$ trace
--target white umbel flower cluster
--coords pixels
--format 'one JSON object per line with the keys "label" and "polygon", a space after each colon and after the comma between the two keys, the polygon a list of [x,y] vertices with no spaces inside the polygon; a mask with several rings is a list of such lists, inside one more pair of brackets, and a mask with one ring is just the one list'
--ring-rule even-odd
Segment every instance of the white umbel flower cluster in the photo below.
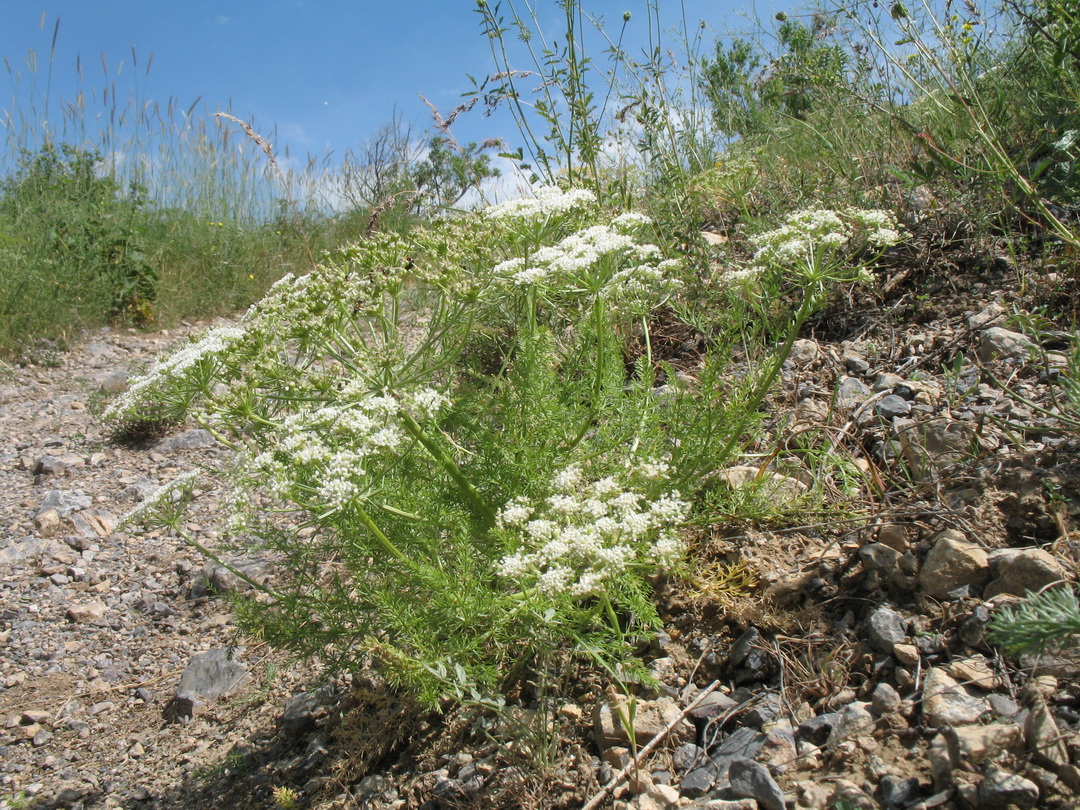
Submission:
{"label": "white umbel flower cluster", "polygon": [[279,499],[309,502],[313,494],[315,505],[325,509],[344,509],[363,491],[367,463],[371,456],[396,454],[406,442],[407,434],[399,424],[402,413],[407,412],[422,420],[432,419],[448,400],[440,393],[428,387],[396,398],[386,394],[358,396],[350,401],[304,410],[288,415],[274,434],[275,441],[252,458],[249,468]]}
{"label": "white umbel flower cluster", "polygon": [[105,419],[121,418],[135,414],[140,405],[153,399],[155,391],[172,380],[182,377],[199,362],[224,352],[245,335],[245,329],[233,327],[225,327],[208,331],[196,342],[190,343],[157,363],[145,374],[135,379],[124,393],[117,397],[103,413]]}
{"label": "white umbel flower cluster", "polygon": [[556,187],[541,187],[530,197],[524,197],[499,203],[487,208],[483,215],[489,219],[499,221],[534,220],[562,214],[572,210],[596,204],[596,197],[592,192],[584,189],[576,188],[565,191]]}
{"label": "white umbel flower cluster", "polygon": [[756,264],[789,266],[814,260],[815,255],[834,254],[843,249],[859,246],[857,240],[874,247],[884,248],[900,242],[902,236],[893,216],[884,210],[852,209],[841,211],[822,209],[808,209],[788,215],[784,226],[757,236],[754,241],[757,246],[755,260]]}
{"label": "white umbel flower cluster", "polygon": [[[517,551],[504,557],[498,564],[499,574],[548,595],[564,593],[578,598],[601,591],[608,580],[631,567],[649,566],[660,570],[671,566],[684,554],[685,546],[675,527],[686,518],[690,506],[674,491],[652,501],[611,477],[586,482],[579,467],[571,465],[554,476],[551,496],[538,504],[521,498],[510,501],[498,516],[498,527],[520,547]],[[649,465],[649,474],[664,475],[666,464]]]}

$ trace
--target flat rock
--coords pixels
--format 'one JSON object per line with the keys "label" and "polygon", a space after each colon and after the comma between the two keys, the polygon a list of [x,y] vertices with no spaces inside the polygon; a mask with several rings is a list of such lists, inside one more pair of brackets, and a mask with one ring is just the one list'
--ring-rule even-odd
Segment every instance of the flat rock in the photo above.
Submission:
{"label": "flat rock", "polygon": [[67,615],[70,620],[79,624],[95,622],[101,620],[104,616],[108,609],[106,605],[99,601],[73,605],[67,609]]}
{"label": "flat rock", "polygon": [[178,695],[188,694],[207,701],[212,701],[227,694],[249,678],[248,668],[236,658],[237,648],[219,648],[193,655],[183,673],[177,688]]}
{"label": "flat rock", "polygon": [[923,709],[924,715],[931,726],[937,728],[948,726],[970,725],[976,723],[988,709],[987,701],[971,695],[941,668],[930,668],[923,681]]}
{"label": "flat rock", "polygon": [[90,508],[94,502],[82,489],[71,492],[60,490],[50,490],[45,495],[37,511],[37,516],[52,509],[61,517],[65,518],[78,511]]}

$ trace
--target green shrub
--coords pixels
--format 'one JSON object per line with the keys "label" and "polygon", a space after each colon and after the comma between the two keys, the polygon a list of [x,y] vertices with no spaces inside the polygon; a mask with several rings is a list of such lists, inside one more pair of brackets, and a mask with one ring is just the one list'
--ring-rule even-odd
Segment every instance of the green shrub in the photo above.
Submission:
{"label": "green shrub", "polygon": [[146,259],[142,216],[146,201],[141,189],[135,186],[125,191],[103,170],[99,154],[63,144],[45,147],[35,154],[23,154],[16,171],[0,183],[0,230],[6,263],[0,309],[9,334],[27,335],[49,323],[59,312],[75,326],[121,316],[137,322],[147,320],[157,293],[157,274]]}

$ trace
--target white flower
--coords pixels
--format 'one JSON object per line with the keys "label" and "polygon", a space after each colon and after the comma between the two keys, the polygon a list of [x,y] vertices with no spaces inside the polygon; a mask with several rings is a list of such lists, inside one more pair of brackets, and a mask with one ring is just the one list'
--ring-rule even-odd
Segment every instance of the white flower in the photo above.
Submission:
{"label": "white flower", "polygon": [[576,465],[572,465],[557,473],[553,482],[553,485],[556,490],[565,491],[571,491],[575,489],[581,478],[581,471]]}
{"label": "white flower", "polygon": [[431,388],[425,388],[412,393],[409,397],[410,404],[427,419],[433,418],[441,408],[449,404],[450,400],[445,396],[439,392]]}
{"label": "white flower", "polygon": [[540,282],[548,276],[548,270],[541,267],[530,267],[515,273],[512,278],[513,282],[520,286],[526,286]]}
{"label": "white flower", "polygon": [[584,189],[571,189],[565,192],[556,187],[543,187],[535,191],[533,196],[511,200],[491,206],[484,211],[486,218],[494,220],[530,220],[564,213],[571,210],[595,204],[596,198],[592,192]]}
{"label": "white flower", "polygon": [[573,574],[569,568],[561,567],[547,569],[539,578],[537,582],[537,586],[542,593],[553,594],[564,591]]}
{"label": "white flower", "polygon": [[524,499],[518,498],[509,502],[504,509],[500,511],[497,517],[497,522],[500,527],[511,526],[521,526],[531,515],[533,510]]}
{"label": "white flower", "polygon": [[135,412],[142,402],[152,399],[155,392],[162,383],[181,378],[190,369],[202,360],[226,351],[246,334],[245,328],[224,327],[208,331],[196,342],[190,343],[154,365],[146,374],[135,379],[126,391],[113,402],[103,413],[104,418],[109,419]]}
{"label": "white flower", "polygon": [[[669,566],[676,562],[683,550],[673,525],[684,519],[689,507],[674,492],[649,502],[643,494],[624,489],[614,475],[585,483],[580,468],[573,465],[558,473],[553,483],[556,491],[534,509],[526,499],[518,498],[510,501],[498,515],[497,526],[519,544],[517,550],[503,558],[496,568],[500,574],[547,594],[563,592],[578,597],[594,593],[612,576],[636,565]],[[656,473],[666,471],[664,462],[648,462]]]}
{"label": "white flower", "polygon": [[201,472],[196,469],[184,473],[167,484],[160,487],[150,494],[140,503],[120,518],[118,526],[122,528],[138,522],[145,516],[150,514],[168,502],[170,503],[182,493],[190,489]]}

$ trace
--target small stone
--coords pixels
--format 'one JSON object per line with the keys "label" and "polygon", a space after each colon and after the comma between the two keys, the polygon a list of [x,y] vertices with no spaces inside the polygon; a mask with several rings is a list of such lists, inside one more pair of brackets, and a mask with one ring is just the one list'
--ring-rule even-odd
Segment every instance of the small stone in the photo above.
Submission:
{"label": "small stone", "polygon": [[1036,763],[1051,769],[1059,768],[1069,763],[1068,753],[1057,725],[1044,699],[1040,695],[1033,702],[1025,722],[1024,735],[1027,747]]}
{"label": "small stone", "polygon": [[182,675],[175,696],[165,711],[167,719],[180,721],[197,716],[205,710],[207,702],[223,696],[240,685],[250,677],[246,666],[235,658],[235,648],[219,648],[193,655]]}
{"label": "small stone", "polygon": [[819,345],[816,341],[809,339],[798,339],[793,344],[787,361],[797,366],[805,366],[813,363],[821,356],[821,349]]}
{"label": "small stone", "polygon": [[1068,576],[1064,568],[1053,555],[1043,549],[1031,548],[1004,555],[997,560],[997,577],[988,584],[984,592],[984,598],[988,599],[999,594],[1012,594],[1023,597],[1054,583],[1066,580]]}
{"label": "small stone", "polygon": [[285,705],[281,722],[283,730],[286,734],[294,737],[308,735],[316,729],[319,717],[325,714],[325,708],[332,698],[334,691],[332,687],[326,686],[318,689],[299,693],[290,698]]}
{"label": "small stone", "polygon": [[1024,357],[1036,347],[1033,341],[1023,334],[1000,327],[991,327],[981,332],[978,352],[980,359],[986,362],[1001,358]]}
{"label": "small stone", "polygon": [[728,662],[730,666],[736,667],[743,663],[760,637],[760,631],[753,627],[751,627],[744,631],[732,646],[728,655]]}
{"label": "small stone", "polygon": [[893,648],[892,653],[898,662],[906,666],[915,666],[919,661],[919,650],[915,645],[909,644],[896,644]]}
{"label": "small stone", "polygon": [[872,614],[868,622],[868,635],[871,645],[883,653],[891,654],[895,645],[904,641],[907,637],[905,620],[899,613],[887,607],[880,607]]}
{"label": "small stone", "polygon": [[985,550],[973,543],[968,542],[961,533],[954,530],[946,530],[937,536],[920,572],[919,579],[923,592],[937,599],[947,600],[955,590],[968,586],[982,586],[990,579],[988,556]]}
{"label": "small stone", "polygon": [[911,403],[902,397],[895,394],[888,394],[880,399],[874,407],[877,414],[883,420],[891,420],[898,417],[904,417],[911,413],[912,408]]}
{"label": "small stone", "polygon": [[893,549],[902,554],[908,550],[910,545],[906,528],[902,525],[893,523],[888,523],[881,526],[878,532],[877,542],[888,547]]}
{"label": "small stone", "polygon": [[705,750],[693,743],[684,743],[676,748],[673,755],[673,763],[676,768],[681,771],[685,771],[704,764],[707,760]]}
{"label": "small stone", "polygon": [[992,302],[977,313],[970,315],[967,319],[967,324],[971,330],[979,330],[990,325],[1004,316],[1006,311],[1004,307],[998,302]]}
{"label": "small stone", "polygon": [[886,545],[879,543],[870,543],[860,548],[859,555],[861,561],[866,569],[872,571],[877,571],[887,576],[895,572],[898,568],[901,555],[898,551]]}
{"label": "small stone", "polygon": [[714,691],[703,698],[689,713],[689,717],[700,720],[709,720],[720,716],[734,709],[739,704],[727,695]]}
{"label": "small stone", "polygon": [[918,796],[920,784],[918,779],[914,778],[903,779],[894,775],[884,775],[880,782],[882,800],[886,808],[893,808],[906,807],[913,803],[913,799]]}
{"label": "small stone", "polygon": [[998,680],[988,661],[983,656],[972,656],[967,658],[955,659],[949,662],[946,668],[948,673],[961,683],[989,691],[995,688]]}
{"label": "small stone", "polygon": [[750,759],[737,759],[729,765],[728,776],[731,792],[737,797],[754,799],[762,810],[785,810],[785,799],[782,791],[764,766]]}
{"label": "small stone", "polygon": [[[656,700],[638,700],[633,715],[633,726],[636,745],[644,745],[665,729],[668,724],[681,716],[682,712],[675,700],[668,697],[661,697]],[[598,703],[594,712],[594,728],[598,738],[598,744],[602,750],[613,745],[629,743],[630,737],[623,723],[630,716],[628,700],[619,694],[612,699]],[[693,739],[695,733],[693,725],[684,717],[669,734],[669,738],[675,745]]]}
{"label": "small stone", "polygon": [[565,704],[558,709],[558,716],[573,723],[577,723],[582,717],[582,708],[576,704]]}
{"label": "small stone", "polygon": [[880,716],[894,713],[898,711],[902,704],[902,699],[900,695],[889,683],[882,682],[877,684],[874,690],[871,694],[871,707],[874,713]]}
{"label": "small stone", "polygon": [[845,740],[851,739],[857,736],[869,733],[873,730],[875,721],[874,717],[867,709],[868,704],[860,702],[856,702],[846,705],[838,711],[831,730],[827,739],[827,744],[831,746]]}
{"label": "small stone", "polygon": [[103,375],[99,378],[99,393],[106,395],[113,395],[121,393],[127,389],[129,376],[127,371],[123,370],[117,370]]}
{"label": "small stone", "polygon": [[40,729],[32,736],[31,741],[33,747],[38,748],[47,744],[53,737],[52,733],[44,729]]}
{"label": "small stone", "polygon": [[984,778],[978,788],[979,807],[985,810],[1004,810],[1009,807],[1026,808],[1035,807],[1040,797],[1038,786],[1034,782],[992,764],[987,770]]}
{"label": "small stone", "polygon": [[1023,735],[1020,728],[1014,724],[992,724],[988,725],[976,725],[947,728],[944,732],[949,748],[950,756],[956,768],[965,765],[979,765],[988,761],[995,760],[1005,753],[1020,753],[1023,748]]}
{"label": "small stone", "polygon": [[648,791],[648,796],[654,800],[663,808],[673,807],[677,806],[680,798],[680,791],[670,785],[654,783]]}
{"label": "small stone", "polygon": [[100,621],[104,616],[108,609],[106,605],[99,601],[87,603],[78,605],[74,605],[68,608],[67,615],[70,620],[76,623],[82,624]]}
{"label": "small stone", "polygon": [[133,759],[139,759],[145,756],[145,750],[143,746],[140,742],[136,741],[128,750],[128,756]]}
{"label": "small stone", "polygon": [[817,746],[825,745],[838,718],[838,712],[830,712],[813,717],[799,725],[796,734],[797,739],[807,741]]}
{"label": "small stone", "polygon": [[201,428],[196,428],[184,432],[176,436],[164,438],[156,443],[152,449],[155,453],[168,454],[183,451],[200,449],[214,446],[216,441],[210,432]]}
{"label": "small stone", "polygon": [[704,796],[711,788],[716,778],[715,770],[707,765],[695,769],[686,774],[680,782],[680,791],[683,796],[692,799]]}
{"label": "small stone", "polygon": [[946,726],[969,725],[977,722],[987,710],[986,700],[973,697],[941,668],[930,668],[923,681],[923,713],[932,727],[939,728]]}

